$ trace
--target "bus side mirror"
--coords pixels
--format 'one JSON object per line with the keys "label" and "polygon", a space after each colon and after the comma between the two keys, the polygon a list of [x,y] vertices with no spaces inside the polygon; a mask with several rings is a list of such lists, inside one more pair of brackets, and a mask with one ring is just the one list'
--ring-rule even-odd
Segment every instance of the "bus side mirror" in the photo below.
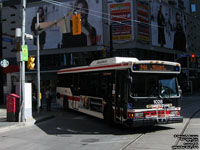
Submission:
{"label": "bus side mirror", "polygon": [[128,83],[132,83],[133,81],[132,77],[130,76],[128,76],[128,80],[127,78]]}
{"label": "bus side mirror", "polygon": [[181,97],[182,95],[182,91],[180,86],[179,84],[178,88],[180,95]]}

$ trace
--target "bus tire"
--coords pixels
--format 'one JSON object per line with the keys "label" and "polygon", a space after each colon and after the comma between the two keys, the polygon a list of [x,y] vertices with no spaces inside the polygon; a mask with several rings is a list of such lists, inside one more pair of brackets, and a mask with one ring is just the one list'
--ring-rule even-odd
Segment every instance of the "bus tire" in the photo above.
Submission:
{"label": "bus tire", "polygon": [[104,116],[104,120],[108,125],[112,127],[114,124],[114,113],[112,107],[105,107],[103,115]]}
{"label": "bus tire", "polygon": [[69,111],[69,109],[68,98],[65,96],[63,100],[63,107],[65,111]]}

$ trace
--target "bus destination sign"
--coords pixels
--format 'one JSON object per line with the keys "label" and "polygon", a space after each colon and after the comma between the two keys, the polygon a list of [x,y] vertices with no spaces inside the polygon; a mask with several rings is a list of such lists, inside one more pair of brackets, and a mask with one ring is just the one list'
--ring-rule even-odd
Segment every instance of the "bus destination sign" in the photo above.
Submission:
{"label": "bus destination sign", "polygon": [[167,65],[161,64],[134,64],[133,67],[133,71],[164,71],[162,72],[168,71],[172,71],[179,72],[180,67],[178,66]]}

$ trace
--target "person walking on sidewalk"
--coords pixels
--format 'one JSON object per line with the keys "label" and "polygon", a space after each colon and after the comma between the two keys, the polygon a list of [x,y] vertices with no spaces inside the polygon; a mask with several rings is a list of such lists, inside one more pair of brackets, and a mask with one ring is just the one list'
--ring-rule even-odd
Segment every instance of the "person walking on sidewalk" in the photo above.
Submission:
{"label": "person walking on sidewalk", "polygon": [[46,100],[47,106],[47,111],[51,111],[51,106],[52,96],[50,90],[50,88],[48,87],[45,93]]}

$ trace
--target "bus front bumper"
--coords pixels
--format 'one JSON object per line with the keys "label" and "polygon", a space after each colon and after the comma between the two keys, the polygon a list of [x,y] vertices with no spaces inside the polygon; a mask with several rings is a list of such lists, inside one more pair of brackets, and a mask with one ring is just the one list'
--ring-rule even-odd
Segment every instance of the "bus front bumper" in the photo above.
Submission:
{"label": "bus front bumper", "polygon": [[149,118],[133,119],[128,119],[126,122],[127,125],[133,127],[146,126],[158,124],[165,124],[178,123],[182,123],[183,121],[183,117],[181,116],[175,116],[177,117],[173,117],[159,118]]}

